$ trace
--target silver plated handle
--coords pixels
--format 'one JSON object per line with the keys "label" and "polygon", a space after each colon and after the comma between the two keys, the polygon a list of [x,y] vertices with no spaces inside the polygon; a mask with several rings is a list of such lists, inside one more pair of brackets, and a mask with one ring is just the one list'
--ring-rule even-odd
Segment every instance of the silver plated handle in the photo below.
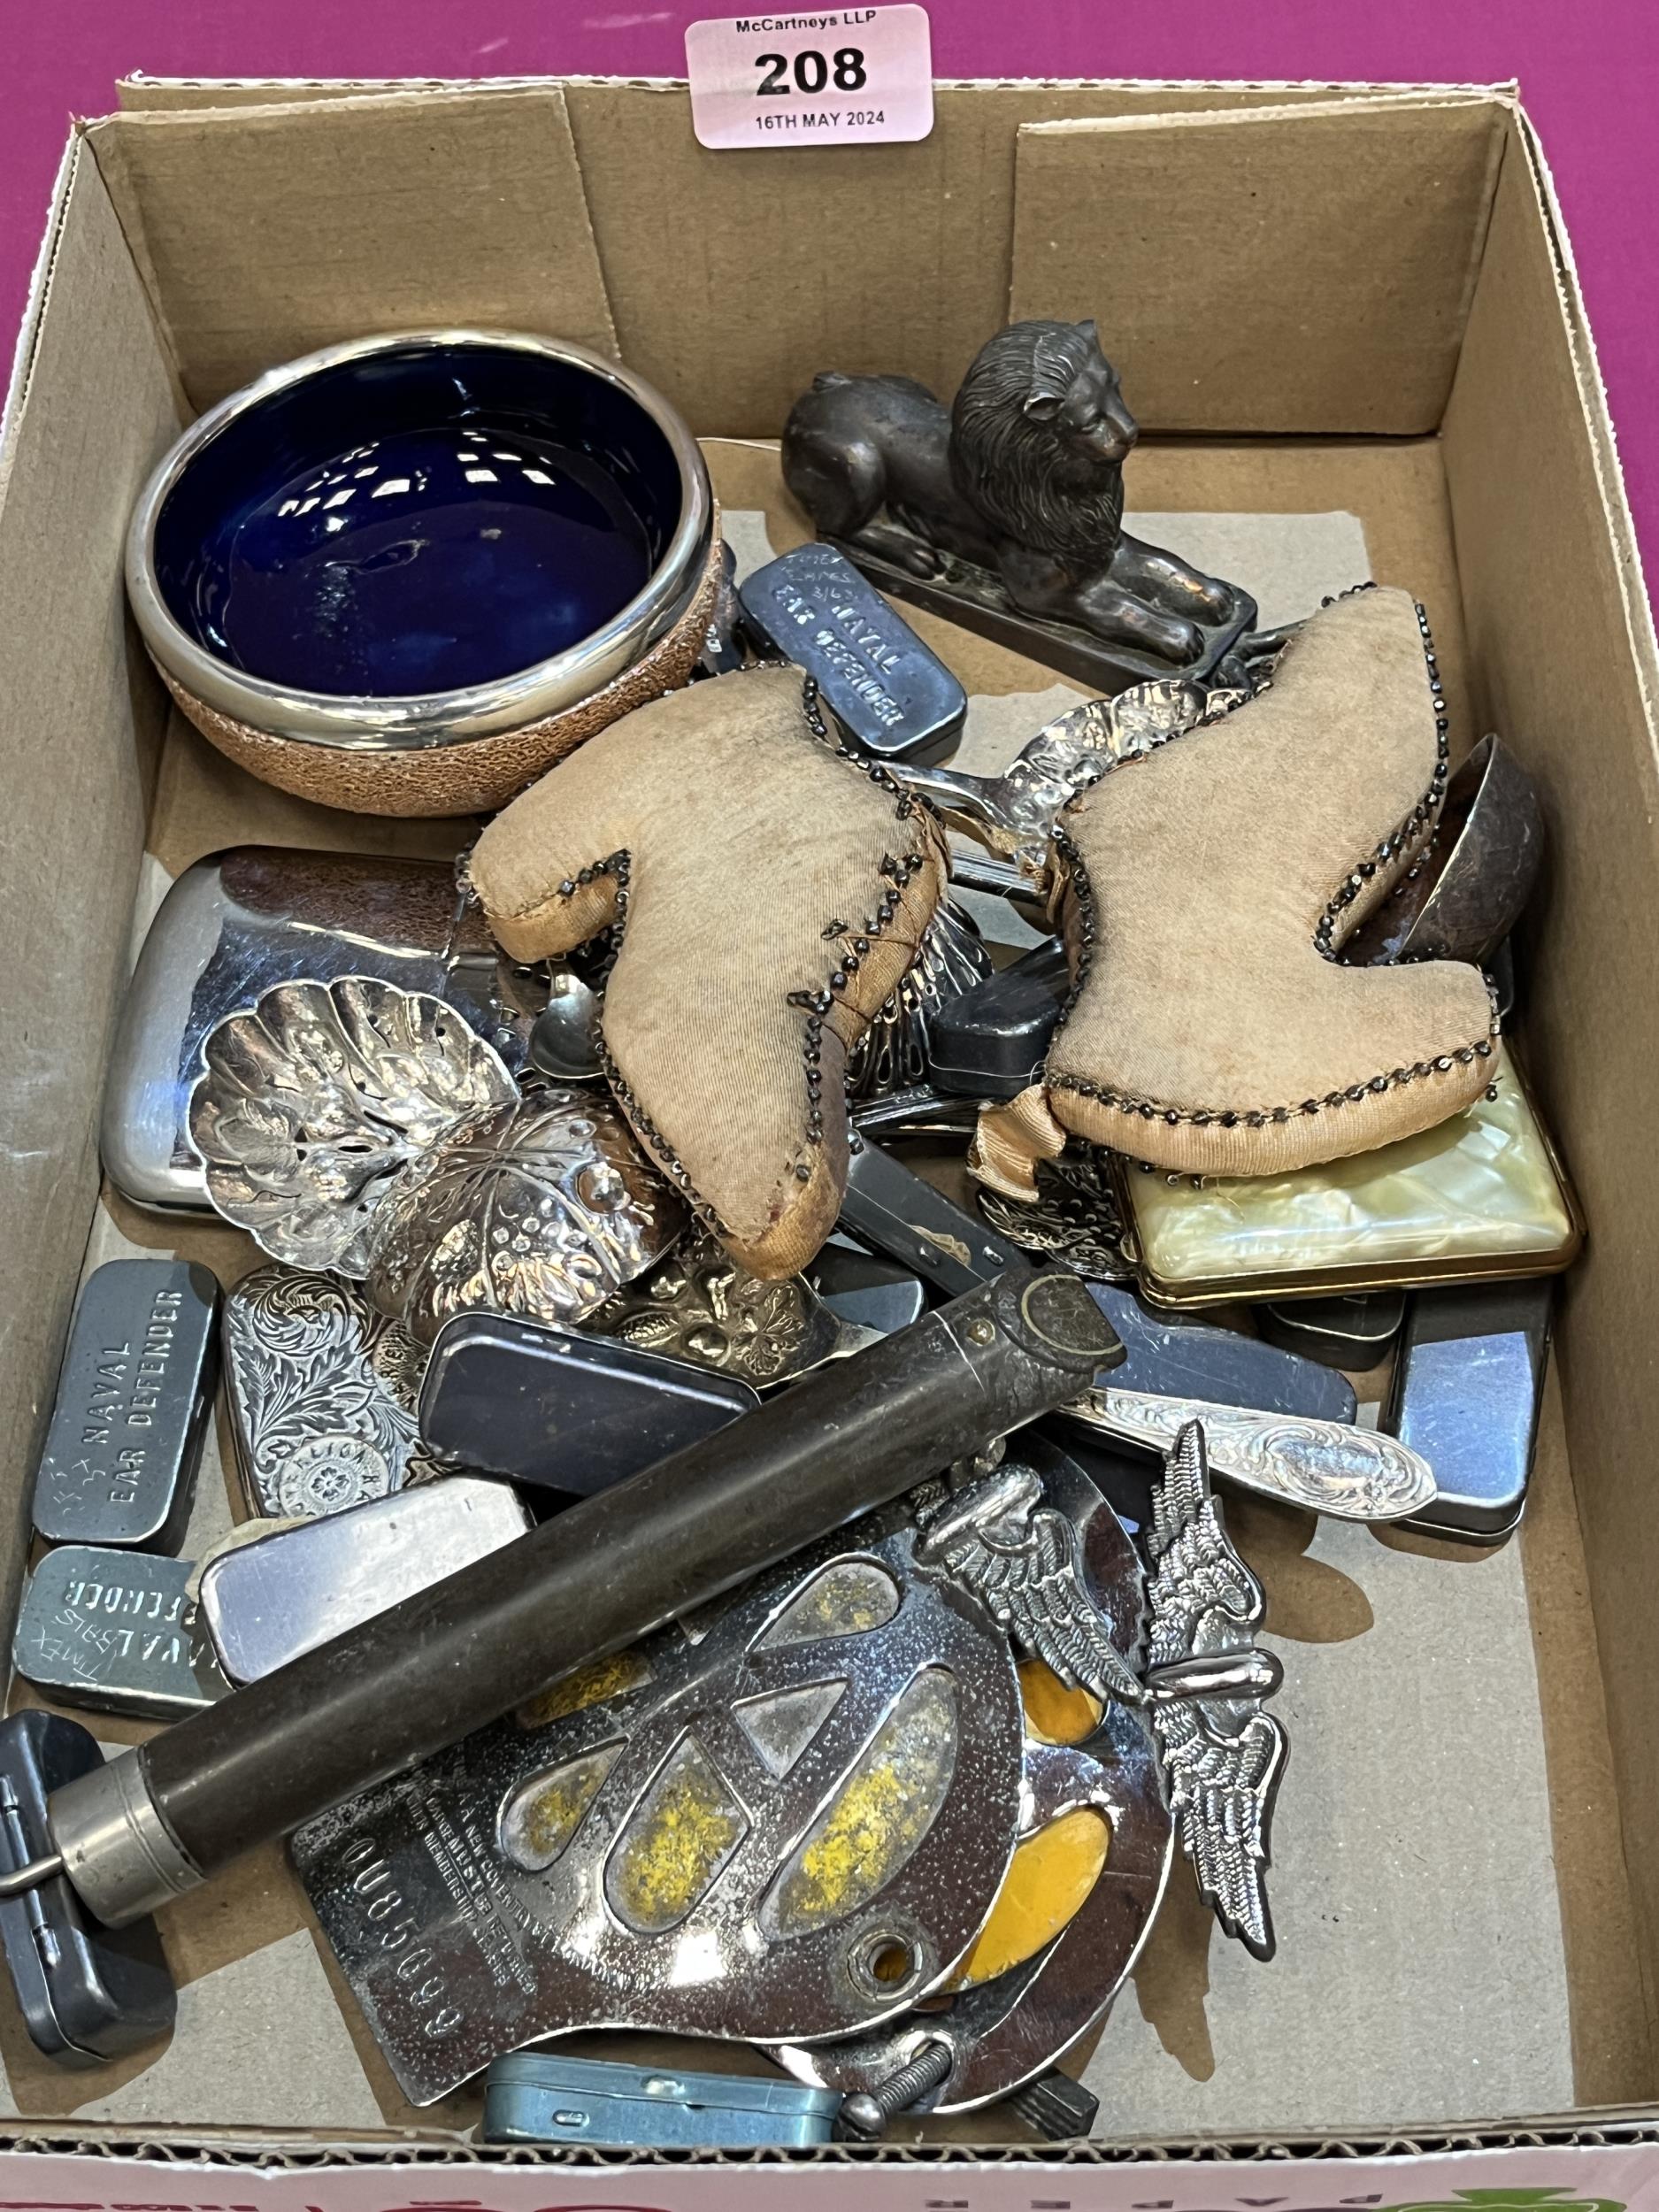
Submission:
{"label": "silver plated handle", "polygon": [[1370,1429],[1307,1417],[1259,1411],[1196,1401],[1096,1387],[1064,1409],[1069,1414],[1116,1437],[1162,1452],[1171,1447],[1187,1422],[1202,1421],[1212,1472],[1267,1496],[1336,1517],[1369,1522],[1397,1520],[1421,1514],[1438,1494],[1429,1463],[1394,1437]]}

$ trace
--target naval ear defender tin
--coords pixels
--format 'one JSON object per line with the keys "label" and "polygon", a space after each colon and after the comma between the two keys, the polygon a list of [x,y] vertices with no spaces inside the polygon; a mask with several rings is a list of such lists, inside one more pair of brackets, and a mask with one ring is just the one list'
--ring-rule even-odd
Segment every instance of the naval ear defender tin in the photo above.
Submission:
{"label": "naval ear defender tin", "polygon": [[75,1308],[46,1443],[35,1480],[34,1520],[36,1532],[49,1542],[132,1547],[176,1552],[187,1523],[218,1370],[218,1284],[209,1271],[192,1263],[134,1258],[106,1263],[88,1278]]}

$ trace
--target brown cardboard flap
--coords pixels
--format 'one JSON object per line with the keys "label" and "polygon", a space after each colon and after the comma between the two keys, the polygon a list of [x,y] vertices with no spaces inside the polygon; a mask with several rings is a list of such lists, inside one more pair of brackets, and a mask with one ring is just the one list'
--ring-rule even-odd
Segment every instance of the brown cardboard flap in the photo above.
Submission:
{"label": "brown cardboard flap", "polygon": [[122,548],[127,513],[142,480],[180,426],[174,381],[96,166],[81,153],[72,161],[39,323],[22,336],[27,363],[13,420],[0,520],[0,789],[5,793],[0,912],[5,982],[0,1031],[0,1250],[8,1255],[12,1304],[0,1333],[0,1459],[10,1491],[0,1516],[0,1587],[13,1587],[37,1439],[98,1181],[95,1135],[104,1052],[120,984],[163,713],[123,603]]}
{"label": "brown cardboard flap", "polygon": [[[568,84],[571,115],[624,357],[676,402],[702,435],[776,436],[793,402],[820,369],[910,374],[948,399],[978,349],[1005,320],[1012,243],[1015,145],[1022,126],[1042,119],[1156,114],[1167,107],[1223,108],[1254,96],[1238,88],[1011,83],[938,87],[933,134],[919,144],[711,152],[695,142],[685,88],[595,81]],[[1258,427],[1241,416],[1228,427]]]}
{"label": "brown cardboard flap", "polygon": [[1155,430],[1421,434],[1437,425],[1449,392],[1502,146],[1509,106],[1494,96],[1451,95],[1263,107],[1206,117],[1194,114],[1026,125],[1019,130],[1010,307],[1012,317],[1095,318],[1136,416]]}
{"label": "brown cardboard flap", "polygon": [[543,86],[484,96],[469,94],[356,98],[306,105],[112,117],[91,127],[88,135],[138,265],[173,341],[191,403],[204,408],[275,363],[366,332],[449,324],[515,327],[556,334],[614,355],[617,342],[561,90]]}
{"label": "brown cardboard flap", "polygon": [[1659,875],[1659,765],[1650,719],[1652,634],[1628,557],[1631,539],[1618,485],[1605,473],[1611,441],[1587,437],[1580,405],[1604,420],[1601,396],[1573,327],[1575,305],[1538,245],[1540,183],[1519,144],[1506,165],[1442,439],[1471,646],[1490,720],[1543,783],[1550,840],[1546,923],[1536,919],[1527,1045],[1538,1089],[1556,1126],[1568,1133],[1574,1173],[1589,1224],[1591,1260],[1568,1278],[1559,1343],[1587,1553],[1625,1821],[1624,1841],[1642,1929],[1651,2008],[1659,1985],[1659,1848],[1647,1812],[1659,1791],[1659,1609],[1653,1604],[1655,1471],[1649,1412],[1659,1374],[1653,1317],[1654,1255],[1659,1250],[1659,1156],[1647,1134],[1659,1001],[1659,933],[1653,923],[1653,887]]}

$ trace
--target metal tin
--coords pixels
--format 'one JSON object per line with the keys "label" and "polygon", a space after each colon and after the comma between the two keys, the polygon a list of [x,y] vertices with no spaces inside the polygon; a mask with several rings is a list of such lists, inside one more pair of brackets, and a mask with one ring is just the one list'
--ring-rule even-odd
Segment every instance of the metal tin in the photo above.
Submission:
{"label": "metal tin", "polygon": [[1439,1494],[1432,1507],[1406,1524],[1426,1532],[1480,1544],[1496,1543],[1511,1532],[1522,1517],[1531,1477],[1548,1357],[1554,1284],[1548,1280],[1420,1292],[1411,1301],[1382,1425],[1427,1458],[1434,1469]]}
{"label": "metal tin", "polygon": [[[176,1999],[154,1922],[147,1918],[115,1932],[92,1920],[66,1878],[60,1873],[18,1896],[0,1901],[0,1941],[29,2036],[41,2053],[65,2069],[83,2070],[103,2064],[169,2033],[176,2015]],[[88,1729],[58,1716],[30,1709],[0,1721],[0,1867],[10,1872],[45,1857],[54,1849],[47,1816],[47,1799],[59,1788],[103,1765],[103,1752]]]}
{"label": "metal tin", "polygon": [[480,2141],[496,2144],[578,2143],[611,2147],[736,2147],[749,2146],[804,2147],[827,2143],[842,2100],[839,2093],[780,2079],[725,2074],[672,2072],[531,2050],[497,2058],[487,2070]]}
{"label": "metal tin", "polygon": [[1034,1079],[1059,1022],[1071,974],[1064,949],[1049,940],[938,1010],[929,1028],[928,1078],[938,1091],[979,1098],[1010,1099]]}
{"label": "metal tin", "polygon": [[225,1672],[234,1685],[252,1682],[524,1535],[532,1525],[528,1511],[506,1483],[455,1475],[292,1527],[219,1553],[202,1570],[200,1602],[204,1624]]}
{"label": "metal tin", "polygon": [[420,1432],[426,1451],[442,1462],[486,1467],[512,1479],[569,1495],[587,1495],[603,1490],[735,1420],[760,1402],[750,1385],[609,1339],[587,1338],[493,1313],[457,1315],[441,1330],[434,1345],[419,1398]]}
{"label": "metal tin", "polygon": [[194,1563],[147,1553],[68,1543],[46,1553],[25,1586],[12,1649],[17,1672],[55,1702],[122,1717],[165,1721],[187,1717],[226,1694],[229,1686],[202,1633],[188,1586]]}
{"label": "metal tin", "polygon": [[50,1541],[174,1550],[184,1535],[218,1371],[218,1284],[207,1268],[183,1261],[132,1259],[106,1262],[87,1279],[77,1300],[46,1442],[35,1482],[33,1517],[37,1533]]}
{"label": "metal tin", "polygon": [[809,541],[752,572],[738,588],[747,624],[817,680],[823,700],[858,749],[877,758],[932,764],[949,757],[958,740],[968,704],[962,684],[842,553],[824,543]]}
{"label": "metal tin", "polygon": [[1269,1342],[1334,1368],[1361,1372],[1380,1363],[1398,1334],[1405,1314],[1406,1294],[1399,1289],[1378,1289],[1324,1297],[1268,1302],[1260,1307],[1258,1326]]}
{"label": "metal tin", "polygon": [[[565,341],[525,333],[458,328],[410,331],[359,339],[324,348],[273,369],[204,412],[162,459],[140,496],[127,534],[126,562],[127,593],[144,641],[162,668],[197,700],[221,714],[288,741],[326,749],[386,752],[446,746],[538,721],[588,697],[633,665],[683,617],[698,588],[712,535],[712,495],[701,451],[680,416],[652,388],[613,361]],[[157,576],[157,529],[171,497],[217,442],[244,432],[252,419],[278,416],[302,388],[329,379],[341,388],[336,451],[349,444],[355,423],[371,437],[388,375],[447,355],[463,356],[450,380],[465,404],[479,356],[527,356],[612,396],[636,422],[635,443],[652,434],[664,442],[679,484],[679,513],[643,588],[618,611],[567,649],[483,681],[427,695],[376,695],[315,691],[246,673],[199,642],[169,605]]]}
{"label": "metal tin", "polygon": [[242,845],[208,856],[184,871],[170,887],[150,926],[123,1000],[103,1094],[100,1142],[104,1169],[126,1196],[145,1207],[211,1211],[204,1167],[188,1137],[189,1096],[201,1069],[203,1042],[221,1021],[280,983],[363,974],[447,1001],[494,1047],[514,1074],[524,1069],[530,1026],[548,999],[547,977],[508,961],[489,934],[480,907],[457,885],[449,863]]}

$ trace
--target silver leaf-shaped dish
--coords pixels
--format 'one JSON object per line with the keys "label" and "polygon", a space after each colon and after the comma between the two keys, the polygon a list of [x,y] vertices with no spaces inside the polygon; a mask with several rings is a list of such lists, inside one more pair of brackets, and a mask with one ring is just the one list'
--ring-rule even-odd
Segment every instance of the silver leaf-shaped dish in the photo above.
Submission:
{"label": "silver leaf-shaped dish", "polygon": [[371,1302],[426,1344],[455,1312],[488,1309],[564,1327],[576,1326],[667,1251],[687,1225],[686,1208],[640,1149],[619,1114],[595,1092],[551,1085],[453,1125],[399,1179],[370,1224],[365,1289]]}
{"label": "silver leaf-shaped dish", "polygon": [[443,1001],[367,977],[345,977],[326,985],[313,980],[281,983],[211,1030],[203,1045],[204,1067],[190,1096],[189,1136],[205,1167],[208,1194],[215,1208],[276,1260],[360,1279],[369,1269],[369,1227],[377,1206],[411,1164],[458,1122],[483,1110],[505,1108],[518,1100],[518,1087],[500,1056]]}

